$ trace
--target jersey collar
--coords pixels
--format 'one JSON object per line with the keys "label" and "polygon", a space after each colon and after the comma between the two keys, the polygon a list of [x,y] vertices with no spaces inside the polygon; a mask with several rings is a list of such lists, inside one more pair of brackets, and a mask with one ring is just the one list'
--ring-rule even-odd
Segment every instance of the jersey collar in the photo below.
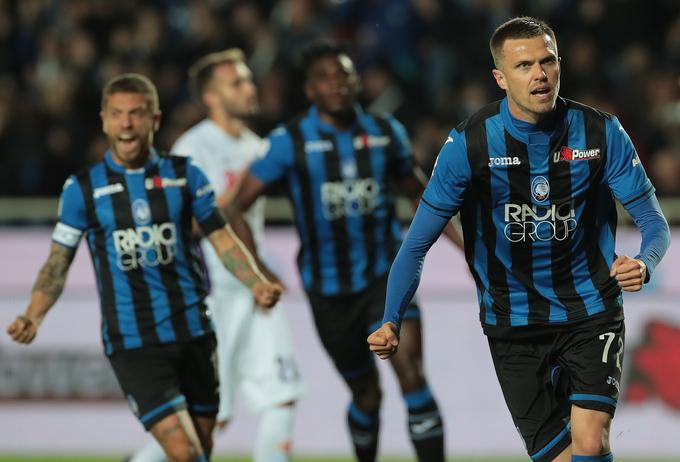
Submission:
{"label": "jersey collar", "polygon": [[364,111],[359,104],[354,104],[355,119],[350,127],[347,131],[340,131],[331,125],[324,122],[320,117],[318,111],[318,107],[314,104],[309,107],[308,115],[315,123],[320,131],[331,133],[351,132],[356,130],[365,115]]}
{"label": "jersey collar", "polygon": [[566,119],[566,104],[562,97],[557,97],[556,104],[551,120],[537,124],[533,124],[519,120],[512,115],[509,110],[507,97],[501,101],[501,115],[504,126],[513,137],[527,144],[550,144],[552,139],[557,135],[562,133]]}
{"label": "jersey collar", "polygon": [[113,160],[112,153],[110,149],[107,150],[104,157],[104,161],[109,168],[117,172],[124,173],[142,173],[148,170],[157,164],[160,158],[159,154],[154,147],[151,147],[149,159],[143,168],[135,169],[127,169],[117,163]]}

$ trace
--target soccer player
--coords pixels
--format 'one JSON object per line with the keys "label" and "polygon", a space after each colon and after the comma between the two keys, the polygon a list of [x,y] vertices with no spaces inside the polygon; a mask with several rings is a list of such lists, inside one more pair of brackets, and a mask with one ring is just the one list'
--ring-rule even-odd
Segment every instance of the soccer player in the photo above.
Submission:
{"label": "soccer player", "polygon": [[[217,419],[218,427],[224,428],[233,415],[234,397],[237,388],[250,408],[261,415],[253,453],[254,462],[290,461],[293,426],[293,404],[302,394],[302,382],[298,374],[286,321],[280,307],[275,307],[266,311],[256,307],[251,291],[225,269],[218,255],[208,241],[203,239],[202,249],[208,269],[211,292],[206,301],[216,327],[219,377],[220,383],[220,403]],[[246,127],[247,118],[257,114],[259,108],[256,89],[242,51],[237,48],[204,56],[195,63],[189,71],[191,85],[208,110],[208,117],[190,129],[178,139],[171,152],[180,155],[189,155],[194,163],[205,172],[217,195],[217,206],[226,212],[236,185],[251,162],[264,152],[265,142]],[[258,251],[264,236],[264,197],[250,209],[247,219],[254,233]],[[132,457],[131,462],[155,462],[164,460],[164,454],[154,440]]]}
{"label": "soccer player", "polygon": [[[382,358],[392,357],[400,343],[398,335],[404,314],[418,281],[424,256],[452,215],[461,212],[467,262],[477,285],[481,321],[506,403],[533,461],[613,461],[608,434],[618,399],[624,346],[624,320],[621,291],[639,291],[648,280],[670,244],[668,226],[631,141],[616,117],[558,96],[560,84],[560,63],[554,31],[544,21],[522,16],[501,24],[491,37],[490,46],[495,65],[493,76],[507,97],[484,108],[452,130],[439,155],[437,164],[406,238],[390,272],[383,326],[369,337],[370,348]],[[616,211],[614,197],[628,210],[642,234],[640,253],[633,258],[615,253]]]}
{"label": "soccer player", "polygon": [[[426,183],[414,164],[405,128],[392,117],[368,115],[355,103],[360,84],[352,60],[340,47],[330,44],[313,45],[304,55],[303,64],[306,74],[305,93],[314,104],[306,112],[271,133],[268,154],[252,164],[237,192],[230,213],[234,229],[250,248],[254,248],[252,235],[242,215],[269,185],[279,180],[285,180],[295,212],[295,222],[301,241],[298,263],[304,288],[309,299],[320,339],[352,394],[347,420],[358,461],[375,461],[377,451],[381,393],[377,370],[365,339],[367,334],[380,325],[384,302],[387,273],[400,242],[400,228],[395,211],[396,187],[416,201]],[[435,462],[444,460],[443,428],[442,419],[423,370],[420,313],[414,303],[408,306],[403,332],[403,348],[392,360],[408,410],[410,435],[420,461]],[[451,236],[460,244],[460,236],[450,227]]]}
{"label": "soccer player", "polygon": [[101,162],[67,179],[60,201],[58,222],[53,233],[50,255],[38,275],[28,307],[8,328],[8,334],[19,343],[31,343],[45,315],[61,294],[70,265],[82,236],[86,236],[93,262],[100,297],[102,317],[101,329],[105,352],[133,412],[158,441],[171,461],[205,461],[211,456],[212,432],[218,407],[218,379],[215,367],[215,336],[204,302],[204,291],[198,264],[196,246],[191,243],[192,218],[196,221],[227,268],[252,291],[257,301],[265,306],[274,306],[282,290],[278,284],[269,282],[256,267],[252,257],[235,237],[215,205],[214,193],[204,174],[188,158],[162,155],[153,148],[153,137],[161,118],[156,88],[146,77],[136,74],[123,74],[109,81],[103,89],[101,117],[110,148]]}

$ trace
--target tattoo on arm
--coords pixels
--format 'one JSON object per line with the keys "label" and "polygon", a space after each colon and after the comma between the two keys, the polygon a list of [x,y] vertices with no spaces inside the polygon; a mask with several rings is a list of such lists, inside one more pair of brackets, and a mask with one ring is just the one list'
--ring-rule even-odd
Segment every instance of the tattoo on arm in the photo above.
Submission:
{"label": "tattoo on arm", "polygon": [[60,296],[64,288],[69,267],[73,260],[75,253],[75,249],[71,249],[58,244],[52,243],[51,250],[48,259],[39,272],[37,279],[33,287],[33,292],[39,291],[44,293],[55,300]]}
{"label": "tattoo on arm", "polygon": [[238,246],[235,245],[221,254],[221,259],[226,268],[234,274],[243,284],[249,288],[252,288],[260,279],[257,274],[253,270],[252,263],[246,254],[241,251]]}

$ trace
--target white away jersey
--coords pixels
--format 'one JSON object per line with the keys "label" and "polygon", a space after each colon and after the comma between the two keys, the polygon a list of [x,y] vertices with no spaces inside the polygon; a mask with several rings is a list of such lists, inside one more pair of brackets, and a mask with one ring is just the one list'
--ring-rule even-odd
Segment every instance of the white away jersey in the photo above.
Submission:
{"label": "white away jersey", "polygon": [[[184,133],[176,142],[171,151],[173,154],[189,156],[193,159],[193,163],[202,169],[213,187],[217,199],[225,192],[234,187],[238,178],[248,167],[251,162],[264,154],[267,149],[267,141],[260,138],[247,128],[238,139],[226,133],[210,119],[205,119]],[[210,276],[211,286],[239,285],[240,283],[223,265],[210,243],[203,238],[202,248]],[[245,216],[252,230],[258,248],[260,250],[264,235],[264,218],[265,198],[260,198],[254,203]]]}

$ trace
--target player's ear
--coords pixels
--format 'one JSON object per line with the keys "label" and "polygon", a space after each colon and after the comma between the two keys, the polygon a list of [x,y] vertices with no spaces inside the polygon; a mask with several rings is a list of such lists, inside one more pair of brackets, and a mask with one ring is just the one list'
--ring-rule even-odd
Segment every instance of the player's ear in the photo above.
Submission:
{"label": "player's ear", "polygon": [[216,105],[218,104],[217,97],[217,96],[214,91],[212,91],[208,89],[206,89],[202,94],[201,98],[204,104],[207,108],[212,109]]}
{"label": "player's ear", "polygon": [[153,116],[153,131],[155,132],[159,131],[162,112],[159,109]]}
{"label": "player's ear", "polygon": [[493,69],[492,72],[494,78],[498,86],[503,90],[507,90],[507,86],[503,72],[498,69]]}
{"label": "player's ear", "polygon": [[99,114],[102,122],[102,130],[104,134],[108,134],[107,130],[107,126],[106,121],[104,116],[104,112],[102,109]]}

